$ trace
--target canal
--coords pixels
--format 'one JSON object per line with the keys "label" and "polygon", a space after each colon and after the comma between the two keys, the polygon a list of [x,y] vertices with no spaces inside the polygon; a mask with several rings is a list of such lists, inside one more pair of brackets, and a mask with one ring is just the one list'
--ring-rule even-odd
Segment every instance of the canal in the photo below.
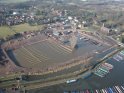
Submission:
{"label": "canal", "polygon": [[[112,58],[109,59],[105,61],[113,65],[114,67],[110,72],[110,73],[106,75],[106,76],[102,78],[93,74],[89,77],[85,79],[81,79],[77,80],[77,82],[69,84],[64,83],[64,84],[57,85],[53,86],[40,89],[32,90],[28,92],[31,93],[64,93],[64,91],[81,91],[85,89],[99,89],[111,87],[117,85],[122,85],[124,82],[124,73],[123,75],[124,67],[124,60],[123,60],[119,62],[118,62]],[[97,55],[90,61],[94,61],[100,58],[101,58],[110,52],[114,50],[114,48],[110,50],[103,53],[104,54]]]}

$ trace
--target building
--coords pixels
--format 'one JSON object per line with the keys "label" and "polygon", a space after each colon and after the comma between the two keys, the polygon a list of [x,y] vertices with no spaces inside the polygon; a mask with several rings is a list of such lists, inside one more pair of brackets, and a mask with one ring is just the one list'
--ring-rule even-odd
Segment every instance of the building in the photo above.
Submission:
{"label": "building", "polygon": [[104,34],[105,35],[110,35],[111,31],[112,30],[104,26],[104,23],[100,30],[100,32]]}
{"label": "building", "polygon": [[74,49],[77,43],[77,37],[75,35],[72,35],[71,39],[70,37],[70,43],[72,50]]}

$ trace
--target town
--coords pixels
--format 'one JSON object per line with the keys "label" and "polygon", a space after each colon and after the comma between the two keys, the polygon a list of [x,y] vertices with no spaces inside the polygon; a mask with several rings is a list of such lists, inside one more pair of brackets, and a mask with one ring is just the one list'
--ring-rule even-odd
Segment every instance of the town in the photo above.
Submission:
{"label": "town", "polygon": [[[12,1],[6,0],[7,1],[1,0],[0,3],[0,93],[48,93],[52,91],[52,93],[110,93],[115,93],[123,93],[124,91],[122,80],[123,76],[121,73],[123,66],[124,55],[123,53],[124,49],[124,12],[124,1],[108,0],[101,1],[99,0],[94,0],[94,2],[91,0],[24,0],[20,0],[16,2],[16,0]],[[110,79],[108,79],[110,75],[115,83],[114,84],[110,83],[110,84],[104,83]],[[114,73],[119,74],[120,78],[115,80]],[[118,69],[118,65],[120,65],[120,69]],[[80,87],[84,84],[83,88]],[[58,87],[61,91],[57,90]],[[93,87],[88,87],[88,85]],[[102,78],[101,80],[98,78]]]}

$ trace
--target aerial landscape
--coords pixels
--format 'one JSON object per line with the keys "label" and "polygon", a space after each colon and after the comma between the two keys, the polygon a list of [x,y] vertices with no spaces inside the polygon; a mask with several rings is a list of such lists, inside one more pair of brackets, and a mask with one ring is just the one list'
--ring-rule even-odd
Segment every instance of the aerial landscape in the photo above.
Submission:
{"label": "aerial landscape", "polygon": [[124,34],[124,0],[0,0],[0,93],[124,93]]}

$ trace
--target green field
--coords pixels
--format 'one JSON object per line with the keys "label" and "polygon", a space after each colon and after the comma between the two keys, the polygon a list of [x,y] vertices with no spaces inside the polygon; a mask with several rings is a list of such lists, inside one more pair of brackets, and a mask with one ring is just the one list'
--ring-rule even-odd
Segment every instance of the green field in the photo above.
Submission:
{"label": "green field", "polygon": [[28,1],[30,0],[0,0],[0,3],[19,3]]}
{"label": "green field", "polygon": [[35,31],[43,28],[43,26],[41,25],[35,26],[31,26],[27,24],[20,24],[22,25],[11,26],[11,28],[7,27],[9,26],[4,26],[0,27],[0,37],[5,37],[9,35],[12,35],[18,32],[31,31]]}

